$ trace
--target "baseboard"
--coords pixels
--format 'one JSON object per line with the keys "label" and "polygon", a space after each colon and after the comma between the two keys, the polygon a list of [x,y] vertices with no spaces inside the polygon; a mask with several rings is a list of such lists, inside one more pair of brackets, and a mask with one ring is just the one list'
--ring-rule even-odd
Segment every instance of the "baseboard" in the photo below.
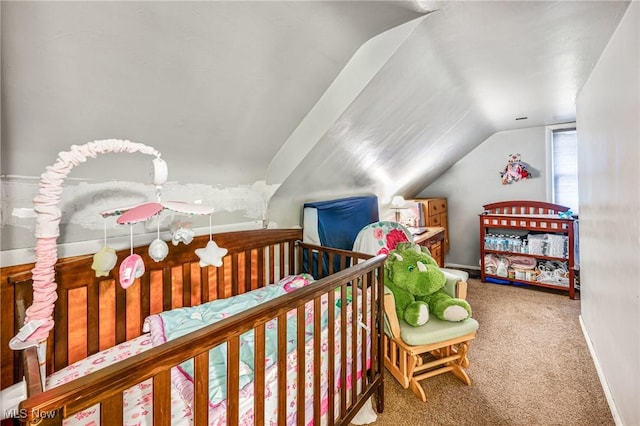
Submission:
{"label": "baseboard", "polygon": [[468,273],[470,278],[480,278],[480,268],[476,266],[463,265],[459,264],[447,263],[445,265],[446,268],[462,270]]}
{"label": "baseboard", "polygon": [[579,322],[586,342],[593,361],[602,387],[616,426],[624,426],[622,421],[619,415],[612,395],[601,367],[590,339],[581,315],[579,315]]}

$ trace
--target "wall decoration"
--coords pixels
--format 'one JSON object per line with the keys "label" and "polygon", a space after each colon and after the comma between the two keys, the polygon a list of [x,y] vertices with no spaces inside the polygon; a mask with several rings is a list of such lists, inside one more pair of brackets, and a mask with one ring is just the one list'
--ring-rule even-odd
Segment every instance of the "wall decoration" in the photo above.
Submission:
{"label": "wall decoration", "polygon": [[528,170],[527,165],[521,161],[521,155],[518,153],[514,154],[509,154],[507,164],[504,170],[500,174],[502,181],[502,185],[510,184],[521,180],[525,180],[532,177]]}

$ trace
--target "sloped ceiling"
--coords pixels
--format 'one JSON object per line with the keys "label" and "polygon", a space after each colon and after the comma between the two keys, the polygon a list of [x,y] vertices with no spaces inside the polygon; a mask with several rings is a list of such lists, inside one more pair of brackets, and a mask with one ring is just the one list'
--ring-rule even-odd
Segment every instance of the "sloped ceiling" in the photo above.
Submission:
{"label": "sloped ceiling", "polygon": [[575,98],[629,3],[618,2],[562,2],[452,2],[438,5],[440,9],[425,17],[361,93],[343,112],[304,159],[282,184],[272,199],[270,219],[283,223],[296,223],[300,218],[283,206],[305,202],[308,193],[322,198],[338,194],[352,194],[354,189],[377,194],[384,205],[395,194],[415,196],[458,160],[495,132],[512,129],[575,121]]}
{"label": "sloped ceiling", "polygon": [[[575,120],[575,97],[629,3],[612,1],[554,2],[285,1],[137,2],[1,2],[2,25],[2,140],[1,163],[3,178],[37,176],[68,146],[106,138],[127,139],[156,147],[170,164],[170,181],[222,187],[267,182],[268,217],[282,226],[299,225],[300,204],[305,201],[343,194],[377,193],[383,203],[396,193],[413,197],[457,160],[497,131]],[[141,168],[138,160],[123,156],[114,161],[99,158],[74,170],[72,177],[100,182],[113,180],[147,182],[150,170]],[[313,112],[330,93],[344,94],[335,104],[323,105],[333,111],[320,122]],[[386,46],[379,52],[362,62],[362,51],[376,43]],[[299,129],[315,126],[313,137],[302,138]],[[336,77],[344,77],[350,86],[338,86]],[[8,217],[5,207],[12,203],[3,196],[3,217]],[[222,220],[239,221],[245,212]],[[409,28],[398,37],[397,27]]]}
{"label": "sloped ceiling", "polygon": [[[4,112],[2,174],[38,176],[62,149],[96,139],[121,138],[155,146],[171,164],[171,180],[212,184],[250,183],[264,178],[269,161],[359,47],[371,37],[421,15],[403,2],[310,2],[280,1],[120,2],[19,2],[2,2],[2,75]],[[114,179],[111,169],[92,161],[92,168],[74,170],[74,177]],[[123,157],[119,179],[139,178],[127,169],[136,169],[137,160]]]}

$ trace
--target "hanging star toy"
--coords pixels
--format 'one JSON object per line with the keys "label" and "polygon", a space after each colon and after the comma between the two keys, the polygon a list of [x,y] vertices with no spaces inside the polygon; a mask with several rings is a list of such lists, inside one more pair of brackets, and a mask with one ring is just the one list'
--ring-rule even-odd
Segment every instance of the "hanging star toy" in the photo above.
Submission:
{"label": "hanging star toy", "polygon": [[196,248],[195,253],[200,259],[199,263],[200,267],[205,267],[210,265],[214,266],[219,267],[223,265],[222,259],[228,252],[227,248],[222,248],[217,245],[213,239],[212,224],[212,216],[210,212],[209,217],[209,233],[210,239],[205,248],[197,249]]}
{"label": "hanging star toy", "polygon": [[115,250],[105,245],[93,256],[93,262],[91,267],[95,272],[96,277],[108,276],[110,272],[115,266],[117,262],[117,256]]}
{"label": "hanging star toy", "polygon": [[199,265],[202,267],[208,266],[210,265],[218,267],[223,265],[222,258],[227,254],[228,250],[224,248],[220,248],[212,239],[207,244],[205,248],[196,249],[195,253],[200,259]]}

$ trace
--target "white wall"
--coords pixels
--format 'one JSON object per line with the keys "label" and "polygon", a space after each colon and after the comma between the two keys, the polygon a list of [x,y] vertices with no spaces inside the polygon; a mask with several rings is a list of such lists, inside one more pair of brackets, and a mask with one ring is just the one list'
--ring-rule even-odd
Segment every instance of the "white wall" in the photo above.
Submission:
{"label": "white wall", "polygon": [[640,425],[640,349],[640,281],[637,276],[640,259],[640,152],[639,148],[640,134],[640,66],[640,3],[633,1],[578,97],[577,106],[577,119],[579,143],[581,262],[581,298],[583,328],[591,342],[594,358],[599,369],[618,424]]}
{"label": "white wall", "polygon": [[[1,38],[2,138],[0,165],[0,242],[3,267],[8,250],[31,250],[35,242],[33,218],[13,216],[14,209],[32,209],[40,174],[72,145],[113,138],[125,139],[155,147],[169,164],[169,181],[162,199],[192,202],[199,200],[214,207],[213,224],[225,227],[260,222],[266,217],[266,204],[274,189],[264,183],[270,160],[335,78],[356,50],[371,37],[422,15],[406,2],[148,2],[24,2],[2,2]],[[64,184],[60,244],[77,244],[102,238],[104,222],[95,210],[99,202],[115,208],[155,199],[150,181],[151,160],[138,155],[108,154],[75,167]],[[107,220],[109,238],[128,235],[129,229]],[[208,218],[194,218],[193,227],[208,227]],[[166,232],[173,219],[163,213],[161,227]],[[136,237],[150,229],[136,228]],[[289,207],[298,212],[299,205]]]}
{"label": "white wall", "polygon": [[[432,184],[423,190],[417,197],[448,197],[450,237],[450,250],[445,260],[447,264],[464,266],[477,268],[480,254],[479,239],[479,222],[478,215],[483,211],[482,206],[489,203],[517,199],[546,201],[545,127],[534,127],[524,129],[500,132],[489,137],[475,149],[459,161]],[[507,163],[507,156],[512,153],[520,153],[522,160],[530,166],[528,170],[534,174],[533,178],[502,186],[500,175]]]}

